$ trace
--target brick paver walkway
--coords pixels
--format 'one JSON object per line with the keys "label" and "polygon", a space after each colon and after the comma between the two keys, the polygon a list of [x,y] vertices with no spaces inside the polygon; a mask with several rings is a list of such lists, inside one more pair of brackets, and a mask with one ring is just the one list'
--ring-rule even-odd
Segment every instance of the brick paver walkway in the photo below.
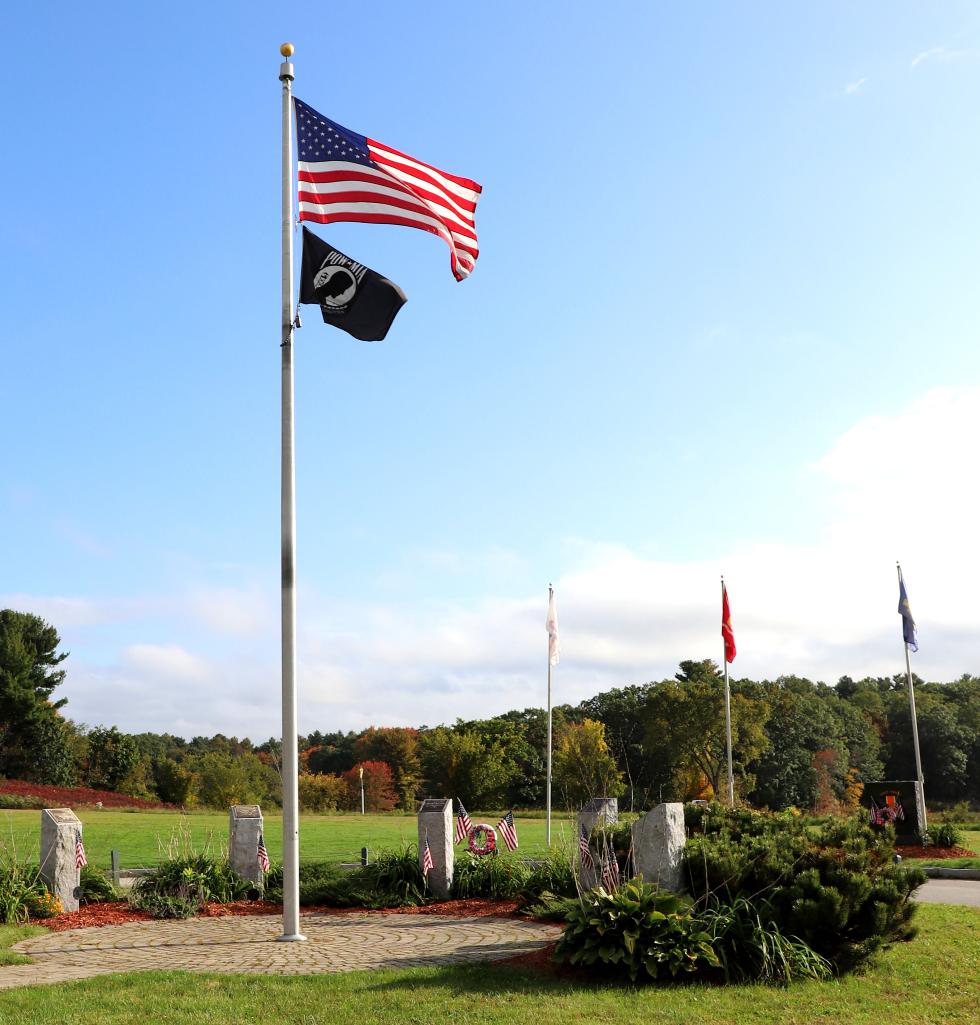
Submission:
{"label": "brick paver walkway", "polygon": [[58,982],[115,972],[181,969],[198,972],[253,973],[290,975],[500,960],[536,950],[558,938],[559,930],[552,925],[505,918],[452,918],[416,915],[364,915],[336,916],[313,914],[301,916],[301,928],[308,941],[284,943],[275,939],[281,932],[281,920],[271,916],[205,918],[182,921],[153,921],[52,933],[19,942],[13,949],[34,959],[31,965],[0,966],[0,988]]}

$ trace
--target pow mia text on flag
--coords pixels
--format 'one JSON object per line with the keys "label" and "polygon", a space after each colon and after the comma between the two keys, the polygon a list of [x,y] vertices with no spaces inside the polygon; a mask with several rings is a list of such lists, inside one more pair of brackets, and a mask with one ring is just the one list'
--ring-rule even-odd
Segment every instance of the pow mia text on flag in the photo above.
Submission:
{"label": "pow mia text on flag", "polygon": [[337,250],[304,227],[302,266],[299,303],[319,305],[324,321],[349,333],[356,338],[367,341],[381,340],[386,336],[395,316],[407,300],[405,294],[397,285]]}

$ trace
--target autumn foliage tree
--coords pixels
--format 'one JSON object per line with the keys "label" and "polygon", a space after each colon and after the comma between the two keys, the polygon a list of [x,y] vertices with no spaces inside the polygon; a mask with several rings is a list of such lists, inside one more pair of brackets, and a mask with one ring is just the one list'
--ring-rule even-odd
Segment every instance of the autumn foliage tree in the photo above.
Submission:
{"label": "autumn foliage tree", "polygon": [[386,762],[366,761],[358,764],[342,775],[348,786],[348,807],[356,810],[360,810],[361,774],[362,769],[365,801],[365,810],[371,812],[386,812],[394,809],[399,798],[394,785],[392,770]]}
{"label": "autumn foliage tree", "polygon": [[567,807],[578,807],[591,798],[600,796],[618,797],[626,790],[622,774],[618,769],[616,760],[606,741],[604,724],[589,718],[580,723],[567,723],[559,730],[554,754],[553,779],[556,791],[564,800]]}

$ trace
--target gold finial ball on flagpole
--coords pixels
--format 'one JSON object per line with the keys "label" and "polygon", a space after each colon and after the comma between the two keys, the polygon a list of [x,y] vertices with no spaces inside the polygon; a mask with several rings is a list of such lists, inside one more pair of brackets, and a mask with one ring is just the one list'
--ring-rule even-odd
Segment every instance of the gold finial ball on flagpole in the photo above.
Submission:
{"label": "gold finial ball on flagpole", "polygon": [[280,54],[287,59],[293,56],[294,52],[294,48],[293,44],[287,42],[282,44],[280,47]]}

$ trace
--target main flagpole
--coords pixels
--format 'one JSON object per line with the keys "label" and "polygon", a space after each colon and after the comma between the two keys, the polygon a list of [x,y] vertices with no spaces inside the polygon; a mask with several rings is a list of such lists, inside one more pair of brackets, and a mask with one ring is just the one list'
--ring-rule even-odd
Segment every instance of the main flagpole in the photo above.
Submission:
{"label": "main flagpole", "polygon": [[[551,809],[552,787],[552,697],[551,693],[552,683],[552,637],[549,629],[548,643],[547,690],[547,742],[546,765],[546,844],[550,849],[551,843],[551,834],[552,816]],[[549,584],[549,617],[552,605],[554,592],[551,584]]]}
{"label": "main flagpole", "polygon": [[[924,789],[924,777],[921,761],[917,723],[917,718],[908,642],[905,637],[904,619],[903,621],[903,644],[905,656],[907,675],[907,686],[909,699],[914,752],[919,790],[917,797],[919,804],[920,829],[924,837],[927,829]],[[903,587],[903,579],[900,564],[896,562],[897,571],[901,594]]]}
{"label": "main flagpole", "polygon": [[[734,786],[732,744],[730,694],[730,686],[728,668],[728,660],[727,645],[723,632],[723,657],[724,679],[725,717],[727,764],[727,776],[730,807],[734,807]],[[725,604],[725,589],[724,578],[722,574],[721,581],[723,608]]]}
{"label": "main flagpole", "polygon": [[294,334],[293,294],[292,109],[291,84],[294,78],[294,67],[289,59],[294,51],[292,44],[285,43],[279,48],[284,60],[279,69],[279,78],[282,83],[282,260],[281,349],[282,357],[281,396],[281,612],[283,847],[283,932],[279,939],[285,941],[305,940],[299,929],[298,759],[296,694],[295,581],[295,495],[293,338]]}

